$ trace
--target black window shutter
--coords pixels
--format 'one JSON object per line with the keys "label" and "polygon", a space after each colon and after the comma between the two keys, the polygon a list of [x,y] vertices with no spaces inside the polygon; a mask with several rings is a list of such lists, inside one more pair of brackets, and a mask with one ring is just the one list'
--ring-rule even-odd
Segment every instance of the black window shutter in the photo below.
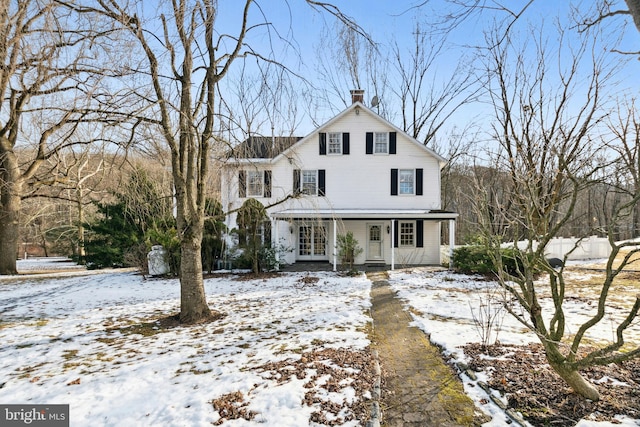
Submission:
{"label": "black window shutter", "polygon": [[246,176],[245,171],[239,171],[238,175],[239,183],[239,197],[242,198],[246,197]]}
{"label": "black window shutter", "polygon": [[423,195],[423,170],[424,169],[420,168],[416,170],[415,176],[416,182],[416,195]]}
{"label": "black window shutter", "polygon": [[322,170],[318,170],[318,195],[321,196],[325,196],[326,194],[326,189],[325,182],[326,174],[325,170],[320,169]]}
{"label": "black window shutter", "polygon": [[294,169],[293,172],[293,194],[297,194],[301,192],[300,185],[300,170],[298,169]]}
{"label": "black window shutter", "polygon": [[390,184],[391,191],[391,195],[398,195],[398,169],[391,169],[391,180]]}
{"label": "black window shutter", "polygon": [[348,133],[343,133],[342,138],[342,155],[346,155],[350,154],[350,134]]}
{"label": "black window shutter", "polygon": [[396,154],[397,149],[396,136],[396,132],[390,132],[389,135],[389,154]]}
{"label": "black window shutter", "polygon": [[396,219],[396,221],[394,221],[394,241],[393,243],[395,248],[399,247],[398,243],[399,241],[399,236],[398,238],[399,230],[399,223]]}
{"label": "black window shutter", "polygon": [[319,133],[319,154],[322,155],[326,155],[326,133]]}
{"label": "black window shutter", "polygon": [[366,154],[373,154],[373,132],[367,132],[366,135]]}
{"label": "black window shutter", "polygon": [[424,247],[424,220],[418,219],[420,220],[416,220],[416,247],[420,248]]}
{"label": "black window shutter", "polygon": [[269,170],[265,170],[264,173],[264,197],[269,198],[271,197],[271,184],[272,172]]}

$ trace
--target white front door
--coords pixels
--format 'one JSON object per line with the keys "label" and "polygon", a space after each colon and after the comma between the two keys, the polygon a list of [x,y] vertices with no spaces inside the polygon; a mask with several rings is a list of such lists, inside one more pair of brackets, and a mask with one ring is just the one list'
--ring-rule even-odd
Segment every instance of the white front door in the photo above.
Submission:
{"label": "white front door", "polygon": [[326,226],[322,225],[300,225],[298,231],[298,260],[327,260],[326,239]]}
{"label": "white front door", "polygon": [[383,235],[383,223],[373,223],[367,225],[367,236],[368,241],[367,246],[367,260],[375,261],[384,260],[383,251],[383,243],[382,239]]}

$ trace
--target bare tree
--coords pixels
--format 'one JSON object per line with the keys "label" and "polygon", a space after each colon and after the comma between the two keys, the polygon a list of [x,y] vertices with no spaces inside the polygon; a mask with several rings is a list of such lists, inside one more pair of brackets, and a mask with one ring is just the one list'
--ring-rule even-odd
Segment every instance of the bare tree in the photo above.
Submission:
{"label": "bare tree", "polygon": [[[499,283],[519,304],[507,307],[513,316],[537,335],[543,345],[549,365],[580,395],[598,401],[598,390],[580,375],[580,370],[590,366],[625,360],[640,354],[640,347],[625,345],[624,332],[638,312],[640,299],[629,310],[628,316],[620,321],[613,341],[594,350],[583,349],[585,334],[604,317],[609,290],[615,278],[629,261],[636,249],[631,250],[614,269],[614,259],[625,245],[616,245],[612,234],[616,224],[625,216],[630,206],[640,198],[640,194],[612,208],[607,224],[613,250],[599,296],[597,312],[579,327],[577,335],[567,336],[567,320],[564,305],[567,288],[563,271],[552,268],[545,259],[545,246],[573,216],[578,195],[593,182],[602,166],[591,161],[604,147],[593,143],[590,135],[598,133],[601,120],[605,115],[604,94],[614,66],[605,62],[593,47],[596,41],[584,39],[580,45],[567,47],[560,31],[559,50],[551,54],[549,44],[535,33],[529,39],[535,43],[529,48],[515,45],[510,35],[497,30],[488,40],[487,70],[490,94],[495,112],[493,135],[497,143],[493,156],[494,166],[509,177],[508,198],[494,196],[495,188],[486,186],[479,180],[476,188],[478,213],[481,226],[497,266]],[[503,265],[500,244],[519,240],[528,242],[525,246],[516,248],[518,264],[515,272]],[[543,287],[551,291],[553,307],[544,309],[541,303],[541,290],[535,276],[541,270],[548,273],[548,283]],[[490,200],[510,200],[511,206],[491,205]],[[497,237],[496,215],[505,226],[500,228],[502,235]],[[590,65],[582,74],[581,67],[585,63]],[[593,230],[584,230],[585,236]]]}
{"label": "bare tree", "polygon": [[[171,153],[172,176],[175,194],[177,227],[181,245],[181,299],[180,320],[185,323],[196,323],[208,320],[211,315],[204,290],[200,252],[205,214],[206,188],[210,149],[214,139],[214,132],[216,83],[227,73],[232,62],[241,52],[246,34],[249,28],[248,17],[251,1],[247,1],[244,7],[237,36],[223,35],[217,40],[215,28],[217,10],[215,1],[208,0],[196,3],[183,1],[171,3],[165,12],[151,19],[139,18],[137,4],[120,4],[114,1],[99,1],[96,9],[83,8],[87,12],[94,12],[108,17],[118,24],[138,42],[146,62],[138,72],[148,75],[152,90],[150,102],[155,114],[147,116],[146,120],[158,126]],[[231,50],[222,54],[217,48],[224,48],[224,40],[231,40]],[[157,37],[151,29],[156,23],[163,33]],[[164,54],[171,60],[167,68],[162,66]]]}
{"label": "bare tree", "polygon": [[[616,155],[615,170],[613,176],[617,179],[611,184],[617,184],[617,192],[625,196],[626,201],[635,198],[640,192],[640,112],[635,99],[628,99],[619,103],[615,113],[607,117],[607,128],[612,138],[604,142]],[[631,217],[629,238],[636,237],[640,231],[640,203],[630,210],[629,215]]]}
{"label": "bare tree", "polygon": [[[379,101],[387,98],[388,77],[387,72],[388,65],[382,51],[383,46],[368,39],[361,38],[356,30],[337,21],[333,27],[325,27],[319,38],[316,51],[316,57],[317,69],[322,85],[320,89],[312,89],[314,95],[311,100],[315,103],[309,106],[310,113],[316,124],[323,122],[327,117],[317,115],[315,102],[318,98],[325,104],[330,105],[332,115],[351,104],[350,89],[362,89],[372,97],[377,97]],[[375,105],[371,105],[381,116],[386,117],[385,102],[379,102]],[[335,100],[339,100],[336,105]]]}
{"label": "bare tree", "polygon": [[[261,64],[250,64],[256,66],[258,70],[250,71],[244,59],[239,74],[230,75],[227,79],[226,87],[220,90],[220,105],[218,109],[219,125],[220,130],[218,134],[226,143],[223,148],[228,152],[235,144],[254,136],[268,137],[293,136],[301,120],[298,108],[298,98],[291,77],[286,70],[273,63]],[[224,152],[219,156],[224,158]]]}
{"label": "bare tree", "polygon": [[442,35],[436,36],[423,28],[427,25],[420,22],[419,14],[411,31],[413,43],[407,47],[394,40],[386,44],[368,44],[353,31],[341,26],[327,31],[323,34],[318,52],[321,79],[325,85],[324,93],[342,101],[342,106],[335,106],[336,111],[350,104],[349,89],[371,89],[371,107],[384,117],[392,121],[397,119],[402,130],[426,145],[435,146],[435,136],[459,109],[474,99],[480,86],[468,61],[462,55],[452,70],[440,71],[438,65],[450,46],[446,36]]}
{"label": "bare tree", "polygon": [[413,30],[413,43],[406,51],[396,41],[392,49],[393,62],[397,75],[398,84],[391,87],[400,107],[399,115],[402,121],[402,129],[414,138],[432,147],[437,132],[447,123],[453,114],[475,97],[479,88],[470,65],[461,57],[453,70],[442,73],[437,71],[438,61],[446,52],[448,45],[446,37],[432,35],[417,21]]}
{"label": "bare tree", "polygon": [[57,193],[54,197],[60,200],[68,200],[73,206],[74,218],[71,222],[76,237],[69,239],[75,243],[73,252],[79,261],[83,261],[86,255],[85,248],[85,225],[87,221],[86,211],[88,207],[103,197],[100,193],[101,182],[109,170],[113,170],[109,166],[110,161],[103,148],[90,146],[83,150],[73,150],[56,160],[61,177],[58,181]]}
{"label": "bare tree", "polygon": [[[175,0],[168,4],[160,3],[158,16],[148,16],[142,8],[142,2],[119,2],[115,0],[96,0],[96,7],[82,6],[77,9],[110,18],[135,40],[142,51],[144,62],[137,71],[137,76],[146,76],[153,90],[149,94],[136,89],[139,99],[148,106],[148,114],[141,119],[158,127],[171,153],[171,165],[175,195],[177,228],[181,246],[181,265],[180,269],[181,295],[180,320],[185,323],[195,323],[208,320],[211,316],[204,289],[202,263],[200,253],[208,189],[209,157],[212,145],[216,144],[216,89],[219,82],[226,76],[235,60],[240,56],[252,56],[263,61],[276,64],[277,60],[253,50],[246,41],[248,33],[253,29],[272,28],[266,19],[253,24],[249,19],[249,13],[253,6],[258,7],[255,1],[247,0],[237,5],[240,9],[235,34],[217,33],[218,3],[214,0],[191,1],[187,0]],[[359,28],[331,4],[306,0],[312,7],[329,12],[344,22]]]}
{"label": "bare tree", "polygon": [[0,1],[0,107],[3,112],[0,122],[0,274],[15,274],[21,200],[30,187],[43,182],[37,176],[41,166],[65,150],[77,144],[91,142],[74,139],[73,134],[83,121],[94,121],[97,127],[106,122],[101,104],[107,99],[100,90],[101,79],[118,73],[115,69],[108,72],[96,65],[103,59],[107,59],[109,53],[94,42],[97,38],[109,33],[108,27],[98,32],[100,25],[96,22],[90,24],[53,1],[42,0]]}
{"label": "bare tree", "polygon": [[[502,19],[506,32],[502,33],[502,37],[506,36],[508,32],[534,4],[536,0],[530,0],[516,8],[509,1],[467,0],[447,0],[451,7],[444,14],[440,12],[434,20],[434,27],[436,32],[449,32],[474,18],[478,18],[487,13]],[[590,10],[588,3],[580,3],[575,6],[578,18],[577,25],[582,28],[595,26],[604,20],[617,16],[630,16],[636,28],[640,33],[640,0],[624,0],[624,6],[622,0],[598,0]],[[411,8],[427,8],[433,1],[425,0]],[[639,52],[627,52],[636,54]]]}

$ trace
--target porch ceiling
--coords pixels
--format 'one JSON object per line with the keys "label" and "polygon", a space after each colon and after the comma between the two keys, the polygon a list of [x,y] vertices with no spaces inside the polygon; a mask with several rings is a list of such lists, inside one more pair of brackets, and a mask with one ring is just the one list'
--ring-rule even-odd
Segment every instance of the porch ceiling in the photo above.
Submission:
{"label": "porch ceiling", "polygon": [[408,209],[402,209],[398,210],[394,209],[287,209],[270,213],[271,218],[284,220],[295,219],[390,219],[415,219],[438,220],[453,220],[458,217],[458,213],[440,210]]}

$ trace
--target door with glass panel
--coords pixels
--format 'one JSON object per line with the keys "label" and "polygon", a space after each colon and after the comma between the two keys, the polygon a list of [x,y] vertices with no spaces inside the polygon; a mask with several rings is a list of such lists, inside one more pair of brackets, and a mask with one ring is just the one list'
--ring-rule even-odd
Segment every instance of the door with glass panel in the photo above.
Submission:
{"label": "door with glass panel", "polygon": [[328,260],[327,251],[326,226],[314,224],[312,225],[300,225],[298,229],[298,260]]}
{"label": "door with glass panel", "polygon": [[367,245],[367,260],[374,261],[379,261],[384,259],[383,252],[383,232],[383,225],[380,223],[376,223],[374,224],[368,224],[367,227],[368,242]]}

